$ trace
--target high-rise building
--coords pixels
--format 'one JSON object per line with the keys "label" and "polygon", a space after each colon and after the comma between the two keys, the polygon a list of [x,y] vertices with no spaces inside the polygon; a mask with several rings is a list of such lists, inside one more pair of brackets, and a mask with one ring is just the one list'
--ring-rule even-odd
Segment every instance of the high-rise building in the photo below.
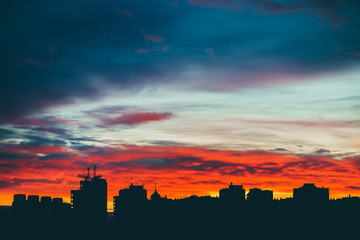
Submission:
{"label": "high-rise building", "polygon": [[317,203],[327,201],[329,200],[329,189],[323,187],[319,188],[314,185],[316,184],[310,183],[305,183],[302,187],[293,189],[293,195],[294,201],[296,201],[302,203]]}
{"label": "high-rise building", "polygon": [[233,185],[233,183],[231,182],[228,188],[224,188],[219,191],[219,196],[222,201],[232,202],[237,203],[245,200],[245,190],[243,187],[243,185]]}
{"label": "high-rise building", "polygon": [[129,188],[119,190],[119,195],[114,197],[114,216],[116,220],[133,219],[138,216],[142,215],[145,210],[147,201],[147,191],[143,185],[134,185],[132,182]]}
{"label": "high-rise building", "polygon": [[78,175],[85,180],[80,181],[80,188],[77,190],[71,190],[71,203],[74,213],[80,220],[89,221],[98,220],[103,221],[107,219],[107,184],[106,180],[101,178],[101,175],[96,175],[96,166],[95,164],[92,179],[90,176],[89,167],[87,175]]}

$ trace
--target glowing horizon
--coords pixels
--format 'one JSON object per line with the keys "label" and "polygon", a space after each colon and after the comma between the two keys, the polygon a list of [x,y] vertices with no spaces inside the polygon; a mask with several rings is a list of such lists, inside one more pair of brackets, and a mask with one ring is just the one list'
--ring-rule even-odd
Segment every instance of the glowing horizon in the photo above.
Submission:
{"label": "glowing horizon", "polygon": [[[231,182],[242,185],[247,191],[251,188],[257,187],[274,191],[274,198],[291,197],[293,188],[299,187],[306,183],[313,182],[319,187],[325,187],[330,188],[330,198],[337,198],[360,193],[358,176],[359,170],[352,169],[357,165],[356,159],[350,158],[338,160],[327,157],[301,156],[272,152],[258,151],[250,151],[218,150],[195,147],[171,147],[124,145],[120,145],[116,148],[98,148],[75,151],[61,148],[61,153],[68,153],[66,165],[62,163],[64,157],[50,159],[53,167],[37,170],[23,163],[19,163],[25,168],[20,176],[12,179],[13,185],[10,191],[1,193],[2,204],[11,204],[13,194],[21,193],[25,194],[46,195],[54,197],[63,197],[65,201],[69,202],[70,190],[78,189],[80,180],[77,176],[84,173],[87,167],[96,163],[98,167],[97,173],[103,176],[108,182],[108,197],[109,209],[112,209],[112,197],[116,195],[119,190],[127,187],[132,183],[139,185],[144,184],[148,192],[148,199],[152,193],[154,184],[157,183],[159,193],[170,198],[181,198],[193,195],[213,195]],[[39,151],[54,154],[60,149],[51,149],[28,148],[16,150],[38,157]],[[28,179],[22,184],[21,179]],[[82,166],[74,169],[75,165]],[[31,180],[26,176],[32,176]],[[44,162],[49,161],[43,158]]]}

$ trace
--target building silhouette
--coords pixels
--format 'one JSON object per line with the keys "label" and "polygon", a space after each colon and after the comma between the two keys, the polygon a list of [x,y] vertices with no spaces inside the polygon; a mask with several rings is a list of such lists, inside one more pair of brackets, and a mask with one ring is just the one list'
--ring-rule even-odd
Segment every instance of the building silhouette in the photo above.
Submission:
{"label": "building silhouette", "polygon": [[266,226],[266,222],[272,221],[272,220],[274,216],[273,191],[267,190],[263,190],[259,188],[253,188],[248,192],[247,197],[246,211],[247,219],[251,224],[252,225],[260,224]]}
{"label": "building silhouette", "polygon": [[26,210],[26,195],[24,194],[15,194],[13,199],[12,206],[12,216],[15,218],[19,219],[23,218]]}
{"label": "building silhouette", "polygon": [[155,189],[153,194],[151,195],[150,200],[155,201],[157,201],[161,199],[162,197],[161,196],[157,191],[156,186],[156,182],[155,185]]}
{"label": "building silhouette", "polygon": [[329,200],[329,189],[327,188],[322,187],[320,188],[316,187],[314,183],[304,183],[302,187],[293,189],[293,196],[294,200],[298,203],[305,204],[313,204],[325,202]]}
{"label": "building silhouette", "polygon": [[147,198],[147,191],[144,187],[144,185],[134,185],[133,183],[127,188],[119,190],[119,195],[114,197],[114,218],[119,221],[133,220],[144,214],[144,213],[148,199]]}
{"label": "building silhouette", "polygon": [[42,196],[40,202],[41,206],[47,207],[51,205],[52,199],[50,196]]}
{"label": "building silhouette", "polygon": [[239,203],[245,200],[245,190],[243,187],[243,185],[233,185],[233,183],[231,182],[228,188],[224,188],[219,191],[219,196],[222,201],[230,202],[235,203]]}
{"label": "building silhouette", "polygon": [[69,203],[64,203],[62,198],[53,198],[53,199],[49,196],[42,196],[41,198],[37,195],[30,195],[26,198],[26,194],[15,194],[12,204],[11,215],[13,219],[28,221],[36,221],[34,222],[53,220],[51,221],[70,219],[71,215],[71,207]]}
{"label": "building silhouette", "polygon": [[80,220],[85,221],[105,221],[107,218],[107,184],[106,180],[101,178],[101,175],[96,175],[96,165],[94,165],[93,173],[93,177],[90,176],[89,167],[88,170],[87,175],[77,175],[84,179],[80,183],[80,188],[77,190],[71,190],[71,202],[72,208],[76,217]]}
{"label": "building silhouette", "polygon": [[262,190],[258,188],[252,188],[247,195],[247,200],[252,202],[261,203],[271,202],[273,199],[273,191],[267,190]]}
{"label": "building silhouette", "polygon": [[245,190],[242,185],[235,185],[231,182],[229,186],[225,188],[220,189],[219,194],[219,199],[220,201],[217,207],[221,213],[222,217],[227,218],[233,218],[242,213],[243,211],[244,206],[245,202]]}
{"label": "building silhouette", "polygon": [[52,198],[49,196],[42,196],[40,199],[40,208],[39,213],[40,211],[40,217],[43,219],[49,219],[51,218],[52,210]]}
{"label": "building silhouette", "polygon": [[285,199],[273,199],[273,191],[256,188],[250,189],[245,200],[245,190],[242,185],[231,185],[220,190],[219,197],[193,195],[185,198],[171,199],[161,196],[156,185],[148,201],[147,192],[143,185],[135,185],[131,183],[128,188],[120,189],[118,196],[114,197],[114,220],[100,221],[105,219],[106,181],[96,174],[96,167],[92,179],[89,172],[80,183],[80,188],[72,192],[72,207],[61,198],[54,198],[46,196],[15,194],[11,209],[12,218],[3,220],[3,230],[13,226],[12,234],[21,229],[27,236],[32,229],[41,229],[49,237],[62,232],[64,237],[69,236],[76,239],[92,238],[95,233],[99,239],[108,237],[132,239],[142,239],[147,238],[152,229],[161,226],[161,234],[167,237],[175,236],[188,239],[197,235],[196,239],[203,239],[210,238],[215,236],[220,239],[242,238],[263,239],[279,236],[293,236],[294,234],[301,239],[310,239],[316,235],[318,239],[333,237],[335,231],[341,238],[346,232],[357,233],[360,211],[360,198],[350,196],[345,198],[329,200],[329,188],[319,188],[312,184],[304,184],[301,188],[294,188],[294,197]]}

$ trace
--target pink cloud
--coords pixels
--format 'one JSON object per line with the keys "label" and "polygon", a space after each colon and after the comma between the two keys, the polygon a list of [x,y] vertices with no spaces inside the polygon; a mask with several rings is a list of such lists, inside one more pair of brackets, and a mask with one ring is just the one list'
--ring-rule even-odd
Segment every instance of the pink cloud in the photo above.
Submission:
{"label": "pink cloud", "polygon": [[204,51],[208,54],[213,57],[215,56],[215,50],[212,48],[205,48]]}
{"label": "pink cloud", "polygon": [[146,43],[150,42],[155,43],[160,43],[164,41],[166,39],[163,36],[154,34],[149,34],[145,32],[143,28],[140,29],[144,36],[145,41]]}
{"label": "pink cloud", "polygon": [[136,53],[140,54],[141,53],[146,54],[150,52],[165,52],[169,50],[169,47],[165,46],[161,47],[163,48],[154,47],[156,48],[146,49],[138,49],[137,48]]}
{"label": "pink cloud", "polygon": [[135,112],[133,113],[127,113],[115,118],[100,118],[98,119],[106,125],[106,126],[119,125],[134,125],[155,121],[160,121],[172,118],[173,114],[169,112],[159,112],[161,113],[153,112]]}
{"label": "pink cloud", "polygon": [[149,50],[150,49],[138,49],[137,48],[136,53],[142,53],[146,54]]}
{"label": "pink cloud", "polygon": [[125,15],[130,18],[133,18],[134,17],[133,13],[129,10],[128,9],[124,9],[117,7],[115,7],[115,11],[123,14],[124,15]]}
{"label": "pink cloud", "polygon": [[151,42],[156,43],[160,43],[164,41],[165,39],[165,38],[159,35],[150,34],[146,34],[144,35],[145,41],[146,43]]}

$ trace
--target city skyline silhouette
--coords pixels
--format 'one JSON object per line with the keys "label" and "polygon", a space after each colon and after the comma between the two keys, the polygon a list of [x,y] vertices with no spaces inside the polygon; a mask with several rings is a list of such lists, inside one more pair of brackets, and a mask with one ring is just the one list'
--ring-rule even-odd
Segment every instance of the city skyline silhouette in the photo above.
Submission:
{"label": "city skyline silhouette", "polygon": [[[126,188],[120,189],[118,195],[113,197],[114,207],[114,214],[108,213],[106,204],[107,198],[107,188],[106,179],[96,173],[96,166],[95,166],[91,177],[89,169],[87,175],[77,175],[84,180],[79,181],[80,187],[76,190],[71,190],[71,204],[63,202],[63,198],[54,198],[46,196],[15,194],[11,209],[0,209],[0,225],[7,226],[7,230],[15,228],[32,228],[42,226],[47,226],[47,230],[52,231],[58,228],[64,229],[63,234],[70,234],[74,237],[89,234],[82,228],[91,227],[103,231],[103,236],[111,237],[116,235],[117,230],[121,227],[122,235],[136,239],[145,237],[145,232],[136,232],[136,228],[143,228],[161,226],[166,228],[162,230],[170,235],[179,228],[183,229],[181,234],[193,234],[201,236],[214,236],[206,231],[211,226],[216,228],[215,234],[221,236],[237,236],[239,230],[248,230],[241,235],[258,239],[265,237],[272,237],[277,234],[291,233],[299,227],[305,228],[299,235],[305,237],[309,235],[328,237],[334,234],[343,234],[345,230],[352,234],[359,222],[358,217],[360,213],[360,197],[353,196],[337,199],[329,199],[329,188],[319,187],[312,183],[304,183],[301,187],[293,189],[293,198],[274,199],[272,190],[263,190],[257,187],[249,189],[247,195],[243,186],[231,183],[226,187],[219,189],[219,197],[193,195],[185,198],[171,199],[161,195],[156,184],[149,200],[144,185],[136,185],[132,183]],[[331,234],[323,230],[327,227],[336,222],[337,231]],[[229,231],[229,226],[236,227]],[[261,229],[255,236],[256,229]]]}
{"label": "city skyline silhouette", "polygon": [[[304,183],[301,187],[293,188],[293,196],[288,198],[281,198],[277,199],[273,197],[273,191],[270,189],[262,189],[257,186],[249,189],[246,195],[246,189],[241,185],[236,185],[230,182],[229,186],[219,189],[219,196],[198,196],[194,194],[181,198],[169,198],[165,195],[161,196],[158,191],[157,184],[154,184],[154,191],[148,199],[148,191],[144,188],[144,184],[140,185],[136,185],[132,183],[126,188],[120,189],[118,196],[113,196],[113,203],[116,204],[117,199],[127,202],[136,202],[167,200],[171,201],[205,197],[205,198],[222,199],[231,203],[240,203],[246,200],[250,202],[256,202],[260,203],[272,201],[287,200],[292,199],[303,204],[309,203],[324,202],[331,200],[335,200],[349,198],[360,198],[359,196],[352,196],[349,194],[346,198],[330,199],[329,188],[322,187],[318,187],[313,183]],[[91,216],[86,215],[95,206],[100,206],[100,210],[92,217],[107,219],[101,216],[101,211],[108,212],[107,204],[107,183],[103,176],[96,174],[96,165],[94,165],[92,176],[89,168],[87,168],[87,175],[78,174],[78,177],[83,178],[80,182],[80,187],[76,190],[70,190],[71,199],[71,203],[64,203],[66,205],[70,205],[72,209],[80,215],[85,214],[88,219]],[[40,197],[37,195],[29,195],[26,199],[26,195],[18,193],[14,195],[12,206],[19,202],[40,203]],[[52,202],[59,203],[63,203],[63,198],[53,198],[49,196],[41,196],[41,203],[48,205]],[[85,209],[77,209],[78,205],[83,205],[80,207]]]}
{"label": "city skyline silhouette", "polygon": [[[337,198],[335,197],[331,198],[329,188],[318,187],[313,183],[303,183],[303,185],[297,188],[292,188],[292,194],[285,197],[275,198],[272,190],[268,188],[264,189],[261,189],[261,185],[256,185],[251,187],[247,190],[241,185],[234,185],[231,181],[228,188],[222,188],[218,190],[217,194],[209,195],[198,195],[191,193],[186,196],[169,198],[165,192],[162,197],[157,188],[157,183],[154,183],[154,193],[149,192],[144,188],[144,184],[136,185],[132,182],[128,188],[121,189],[119,190],[124,192],[130,189],[143,189],[144,193],[142,193],[144,199],[148,200],[161,199],[165,198],[171,200],[187,199],[194,196],[201,197],[220,198],[226,196],[228,189],[239,189],[238,195],[241,195],[243,200],[251,200],[253,196],[264,196],[264,198],[275,200],[290,199],[299,194],[296,193],[303,188],[308,189],[308,194],[313,194],[315,199],[322,195],[324,198],[332,200],[345,198],[351,196],[351,194],[346,194],[346,196]],[[93,169],[91,174],[90,167],[88,168],[86,175],[78,174],[77,177],[83,179],[80,183],[80,187],[76,190],[71,190],[70,198],[70,202],[64,202],[73,206],[74,200],[83,198],[81,197],[84,193],[85,199],[88,194],[92,195],[101,188],[107,188],[103,190],[101,195],[107,200],[103,201],[103,206],[106,206],[107,211],[113,212],[111,211],[115,208],[109,207],[107,187],[106,179],[102,179],[102,175],[96,175],[96,164],[92,165]],[[46,194],[42,196],[30,194],[28,195],[40,199],[40,197],[45,199],[45,201],[51,201],[51,197]],[[13,196],[21,197],[19,198],[26,200],[26,195],[21,193],[17,193]],[[63,202],[63,197],[54,197],[59,201]],[[113,207],[115,204],[115,200],[110,202]],[[110,199],[115,198],[115,196],[110,196]],[[354,198],[359,196],[353,195]],[[93,203],[89,202],[90,206]],[[101,201],[100,199],[94,201]],[[11,205],[15,202],[13,201]]]}

